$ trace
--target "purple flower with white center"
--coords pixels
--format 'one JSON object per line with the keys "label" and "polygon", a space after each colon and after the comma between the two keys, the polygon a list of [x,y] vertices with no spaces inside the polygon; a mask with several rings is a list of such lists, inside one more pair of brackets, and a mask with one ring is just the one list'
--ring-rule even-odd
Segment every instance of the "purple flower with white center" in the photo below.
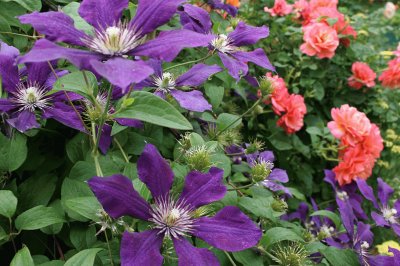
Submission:
{"label": "purple flower with white center", "polygon": [[372,212],[371,215],[377,226],[389,228],[392,228],[395,233],[400,237],[400,200],[398,200],[394,203],[394,207],[389,207],[389,199],[394,191],[391,187],[380,178],[378,178],[378,194],[379,204],[375,197],[372,187],[368,186],[365,180],[359,179],[356,181],[359,189],[363,196],[368,200],[373,203],[373,205],[378,212]]}
{"label": "purple flower with white center", "polygon": [[216,65],[211,66],[203,64],[196,64],[189,70],[187,72],[176,78],[172,73],[162,71],[161,61],[155,60],[149,60],[149,64],[154,68],[155,74],[135,86],[136,89],[140,89],[146,87],[156,88],[155,94],[163,98],[165,98],[167,94],[170,94],[179,104],[182,108],[192,111],[199,112],[203,112],[207,110],[211,110],[212,106],[207,101],[204,97],[201,91],[196,90],[186,91],[182,90],[182,88],[186,87],[190,88],[199,86],[205,82],[210,76],[221,71],[223,69]]}
{"label": "purple flower with white center", "polygon": [[[0,98],[0,112],[5,112],[10,117],[6,120],[8,124],[21,132],[25,132],[31,129],[40,127],[35,114],[40,113],[43,119],[52,118],[67,126],[81,131],[85,131],[85,127],[77,114],[72,107],[64,103],[67,99],[63,92],[56,93],[52,95],[47,95],[56,79],[48,63],[27,64],[25,70],[20,72],[14,61],[19,54],[19,50],[0,41],[0,76],[2,79],[2,85],[8,96],[6,99]],[[80,98],[77,94],[68,93],[70,100],[75,100]],[[66,74],[66,70],[56,73],[60,76]]]}
{"label": "purple flower with white center", "polygon": [[137,163],[139,179],[147,185],[155,201],[151,205],[140,196],[134,189],[131,180],[121,175],[115,175],[106,178],[94,177],[88,181],[90,187],[107,213],[115,219],[127,215],[153,223],[151,229],[140,233],[133,233],[125,232],[122,237],[121,250],[121,265],[162,265],[163,259],[160,252],[164,237],[170,238],[173,242],[179,261],[179,265],[219,265],[218,261],[212,252],[205,248],[197,248],[192,246],[186,237],[190,235],[200,238],[209,244],[219,249],[232,252],[247,249],[257,244],[263,234],[258,226],[253,222],[236,207],[230,206],[225,207],[213,217],[198,217],[193,214],[200,207],[222,199],[227,190],[223,183],[223,170],[212,167],[208,173],[193,171],[187,175],[182,193],[177,200],[170,193],[173,181],[173,171],[153,145],[147,144]]}
{"label": "purple flower with white center", "polygon": [[[31,51],[19,59],[19,63],[28,62],[41,62],[64,58],[68,60],[79,68],[89,70],[104,77],[114,85],[125,90],[130,84],[140,82],[153,73],[152,69],[140,60],[128,60],[127,57],[145,56],[158,58],[166,55],[171,61],[183,48],[190,47],[208,46],[208,38],[201,34],[186,30],[177,30],[162,32],[158,38],[146,42],[146,36],[170,20],[177,10],[178,6],[186,0],[139,0],[136,14],[132,21],[122,21],[122,11],[128,7],[129,0],[83,0],[78,11],[81,17],[94,27],[93,35],[88,35],[84,32],[75,28],[73,19],[62,12],[46,12],[42,13],[36,12],[18,17],[23,24],[30,24],[40,33],[45,35],[46,39],[38,40]],[[54,42],[62,42],[76,46],[87,47],[89,51],[58,46]]]}

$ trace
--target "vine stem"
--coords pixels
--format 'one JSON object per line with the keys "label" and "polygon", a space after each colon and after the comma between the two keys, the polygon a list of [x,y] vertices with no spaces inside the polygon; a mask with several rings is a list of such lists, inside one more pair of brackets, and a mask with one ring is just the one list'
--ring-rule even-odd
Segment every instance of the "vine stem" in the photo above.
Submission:
{"label": "vine stem", "polygon": [[235,187],[232,189],[228,189],[228,191],[237,191],[238,190],[252,187],[254,184],[252,184],[254,183],[243,186],[239,187]]}
{"label": "vine stem", "polygon": [[4,32],[0,31],[0,34],[5,34],[10,35],[21,36],[33,39],[40,39],[43,37],[37,36],[33,36],[22,34],[11,32]]}
{"label": "vine stem", "polygon": [[129,159],[122,147],[117,138],[115,137],[114,136],[114,141],[117,145],[121,152],[127,164],[128,162],[129,164]]}
{"label": "vine stem", "polygon": [[113,266],[114,266],[112,255],[112,254],[109,242],[108,236],[106,230],[104,230],[104,232],[108,248],[109,255],[110,259],[110,264]]}
{"label": "vine stem", "polygon": [[101,177],[103,176],[103,174],[98,158],[99,157],[98,150],[96,147],[97,140],[96,135],[96,126],[94,122],[91,123],[92,127],[92,139],[93,143],[92,156],[94,160],[96,172],[97,175]]}
{"label": "vine stem", "polygon": [[226,255],[233,266],[237,266],[233,259],[232,258],[229,254],[228,252],[224,251],[225,255]]}
{"label": "vine stem", "polygon": [[204,57],[196,60],[185,62],[186,63],[177,64],[173,66],[167,68],[163,71],[167,71],[174,68],[190,64],[198,63],[199,62],[207,59],[211,57],[212,55],[212,53]]}

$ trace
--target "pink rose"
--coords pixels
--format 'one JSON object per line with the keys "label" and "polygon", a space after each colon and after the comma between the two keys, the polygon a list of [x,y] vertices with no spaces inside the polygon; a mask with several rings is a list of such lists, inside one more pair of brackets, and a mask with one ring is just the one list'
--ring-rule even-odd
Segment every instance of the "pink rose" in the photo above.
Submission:
{"label": "pink rose", "polygon": [[369,135],[365,137],[361,144],[363,149],[366,153],[370,154],[375,158],[379,158],[382,151],[384,147],[383,142],[383,140],[381,136],[379,127],[375,124],[372,124],[372,126]]}
{"label": "pink rose", "polygon": [[338,4],[338,0],[311,0],[310,2],[310,6],[312,10],[322,7],[336,8]]}
{"label": "pink rose", "polygon": [[352,71],[353,75],[352,76],[348,78],[348,85],[353,88],[358,89],[362,88],[364,86],[371,88],[371,87],[375,86],[376,73],[365,63],[361,62],[354,62],[352,66]]}
{"label": "pink rose", "polygon": [[287,0],[275,0],[274,6],[271,9],[267,7],[264,7],[264,11],[268,13],[272,16],[284,16],[290,14],[292,10],[292,5],[289,4],[285,1]]}
{"label": "pink rose", "polygon": [[400,88],[400,57],[398,57],[388,62],[388,69],[382,72],[379,78],[379,80],[382,84],[385,87],[392,88],[390,89]]}
{"label": "pink rose", "polygon": [[324,23],[312,23],[303,27],[304,36],[303,37],[304,43],[300,46],[300,50],[304,53],[310,56],[315,56],[315,55],[319,58],[331,58],[335,55],[335,51],[339,44],[339,39],[336,31],[332,28]]}
{"label": "pink rose", "polygon": [[277,121],[277,125],[283,128],[288,134],[292,134],[298,131],[302,128],[304,124],[303,120],[305,115],[307,111],[306,106],[304,102],[304,98],[301,95],[291,94],[286,104],[286,113]]}

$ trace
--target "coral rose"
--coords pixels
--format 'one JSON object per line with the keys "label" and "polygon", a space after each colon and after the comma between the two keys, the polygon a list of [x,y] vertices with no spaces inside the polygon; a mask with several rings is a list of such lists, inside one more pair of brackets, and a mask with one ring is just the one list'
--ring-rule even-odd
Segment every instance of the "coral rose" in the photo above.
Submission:
{"label": "coral rose", "polygon": [[382,84],[385,87],[392,88],[390,89],[400,88],[400,57],[399,57],[389,61],[389,65],[387,70],[383,71],[379,78],[379,80]]}
{"label": "coral rose", "polygon": [[372,126],[369,135],[365,137],[365,138],[361,143],[361,145],[365,153],[371,154],[374,158],[379,158],[382,151],[384,147],[383,142],[383,140],[381,136],[379,127],[375,124],[372,124]]}
{"label": "coral rose", "polygon": [[305,43],[300,46],[300,50],[304,53],[310,56],[315,56],[315,55],[319,58],[331,58],[335,55],[335,51],[339,44],[339,39],[336,31],[332,28],[324,23],[312,23],[303,27],[304,34],[303,38]]}
{"label": "coral rose", "polygon": [[271,72],[266,74],[266,79],[270,82],[272,91],[269,100],[265,103],[267,104],[272,103],[273,110],[276,114],[281,115],[281,113],[286,111],[286,107],[289,96],[290,96],[284,80],[280,77],[277,75],[272,76]]}
{"label": "coral rose", "polygon": [[284,16],[290,14],[292,10],[292,5],[289,4],[285,1],[287,0],[275,0],[274,6],[272,8],[264,7],[264,11],[268,13],[272,16]]}
{"label": "coral rose", "polygon": [[353,88],[358,89],[362,88],[364,86],[371,88],[371,87],[375,86],[376,73],[368,66],[368,64],[361,62],[354,62],[352,66],[352,71],[353,75],[348,79],[348,85]]}
{"label": "coral rose", "polygon": [[310,2],[310,6],[312,10],[322,7],[336,8],[338,4],[338,0],[311,0]]}
{"label": "coral rose", "polygon": [[334,121],[328,122],[328,127],[335,138],[340,139],[347,144],[351,146],[354,146],[360,142],[365,137],[370,133],[371,127],[371,122],[364,113],[360,112],[355,108],[345,104],[338,108],[334,108],[331,110],[331,114]]}
{"label": "coral rose", "polygon": [[295,15],[296,19],[302,19],[303,21],[303,25],[305,25],[309,23],[310,15],[311,11],[309,2],[306,0],[297,0],[293,5],[293,12]]}
{"label": "coral rose", "polygon": [[292,134],[295,132],[300,130],[303,126],[304,122],[303,123],[304,116],[307,111],[306,106],[304,102],[304,98],[300,95],[292,94],[288,99],[286,107],[286,113],[277,121],[277,125],[283,128],[288,134]]}

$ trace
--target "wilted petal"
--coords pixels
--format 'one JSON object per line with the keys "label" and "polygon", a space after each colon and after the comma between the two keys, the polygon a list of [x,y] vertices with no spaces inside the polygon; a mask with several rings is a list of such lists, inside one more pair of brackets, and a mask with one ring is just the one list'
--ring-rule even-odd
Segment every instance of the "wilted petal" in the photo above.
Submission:
{"label": "wilted petal", "polygon": [[263,50],[264,49],[259,48],[251,52],[243,52],[239,51],[232,54],[236,59],[242,62],[251,62],[266,69],[273,71],[275,71],[275,69],[270,62],[268,58],[265,54]]}
{"label": "wilted petal", "polygon": [[110,83],[123,89],[123,90],[129,87],[133,83],[137,83],[142,81],[150,75],[154,73],[154,70],[150,67],[143,61],[136,61],[120,58],[113,58],[103,63],[99,61],[95,60],[91,61],[93,67],[97,73],[107,79]]}
{"label": "wilted petal", "polygon": [[381,202],[384,205],[382,206],[386,206],[388,205],[388,201],[391,196],[394,192],[394,190],[386,183],[380,178],[378,178],[378,197]]}
{"label": "wilted petal", "polygon": [[163,262],[163,258],[160,252],[163,240],[162,235],[158,235],[156,230],[150,230],[139,233],[133,233],[125,232],[122,237],[120,253],[121,259],[121,266],[139,266],[143,265],[150,266],[161,266]]}
{"label": "wilted petal", "polygon": [[115,121],[119,124],[123,126],[138,128],[142,128],[143,127],[143,123],[140,121],[135,119],[125,118],[116,118]]}
{"label": "wilted petal", "polygon": [[228,69],[228,73],[234,78],[237,80],[239,80],[241,76],[245,76],[248,72],[248,68],[247,64],[240,61],[223,53],[220,52],[219,55],[224,66]]}
{"label": "wilted petal", "polygon": [[180,30],[164,31],[160,33],[158,37],[143,44],[134,49],[131,53],[132,55],[145,56],[169,62],[176,58],[180,51],[185,48],[204,47],[208,46],[208,45],[214,37],[213,35],[206,35],[195,32],[188,30],[182,29]]}
{"label": "wilted petal", "polygon": [[233,32],[231,32],[228,36],[232,41],[232,45],[238,46],[253,45],[257,43],[260,39],[268,37],[269,33],[269,28],[265,26],[259,27],[250,26],[246,24],[243,22],[239,22],[239,23]]}
{"label": "wilted petal", "polygon": [[109,177],[94,177],[87,181],[91,189],[105,210],[111,217],[116,218],[127,215],[144,220],[151,218],[150,212],[151,206],[135,191],[131,180],[123,175],[114,175]]}
{"label": "wilted petal", "polygon": [[81,40],[88,36],[84,32],[79,30],[74,27],[74,22],[72,18],[62,12],[56,12],[52,11],[40,13],[36,11],[29,14],[23,15],[19,17],[20,22],[24,24],[30,24],[36,30],[41,34],[44,34],[48,40],[56,42],[64,42],[69,44],[81,46],[86,46]]}
{"label": "wilted petal", "polygon": [[206,34],[210,32],[212,27],[212,24],[209,13],[205,10],[204,9],[194,5],[188,4],[184,4],[186,5],[181,6],[179,14],[180,14],[180,18],[181,24],[182,24],[184,29],[186,29],[201,33]]}
{"label": "wilted petal", "polygon": [[83,132],[87,132],[79,116],[73,108],[69,105],[67,105],[61,102],[56,102],[53,106],[44,110],[43,114],[43,118],[52,118],[65,125],[71,128],[76,129]]}
{"label": "wilted petal", "polygon": [[6,120],[8,123],[19,131],[23,133],[31,129],[35,128],[39,128],[40,126],[36,120],[36,118],[35,113],[26,110],[17,114],[16,117],[11,118]]}
{"label": "wilted petal", "polygon": [[179,77],[177,78],[176,82],[177,86],[192,86],[194,87],[202,85],[210,76],[223,70],[222,68],[217,65],[211,65],[211,66],[203,64],[196,64],[189,70],[185,73]]}
{"label": "wilted petal", "polygon": [[228,206],[219,211],[214,217],[204,217],[200,218],[195,222],[196,226],[193,235],[197,236],[216,248],[233,252],[240,251],[255,246],[263,235],[260,229],[251,219],[241,212],[239,208],[232,206]]}
{"label": "wilted petal", "polygon": [[186,177],[184,188],[180,198],[195,208],[217,201],[223,198],[227,190],[225,185],[223,183],[223,170],[212,166],[208,173],[203,173],[196,171],[191,171]]}
{"label": "wilted petal", "polygon": [[123,10],[128,7],[129,0],[83,0],[80,6],[78,11],[80,16],[86,20],[90,24],[98,29],[106,29],[108,26],[112,26],[119,22],[121,18]]}
{"label": "wilted petal", "polygon": [[131,22],[131,25],[138,30],[140,34],[144,35],[154,31],[155,29],[164,24],[167,23],[176,12],[178,7],[182,3],[186,0],[151,0],[153,1],[145,0],[139,0],[136,14],[134,18]]}
{"label": "wilted petal", "polygon": [[178,257],[178,266],[186,266],[190,265],[203,266],[211,266],[215,265],[216,266],[220,265],[217,258],[211,251],[206,248],[197,248],[192,245],[186,239],[183,238],[179,239],[173,239],[174,246]]}
{"label": "wilted petal", "polygon": [[19,50],[14,47],[8,45],[0,40],[0,75],[3,87],[6,91],[11,92],[15,91],[15,87],[17,86],[20,81],[18,67],[15,61],[16,58],[19,54]]}
{"label": "wilted petal", "polygon": [[379,209],[376,199],[373,192],[373,189],[369,186],[368,185],[365,180],[358,178],[356,181],[358,187],[363,196],[368,200],[372,202],[375,208]]}
{"label": "wilted petal", "polygon": [[146,144],[144,149],[138,160],[137,164],[138,176],[141,181],[145,183],[151,192],[154,198],[162,197],[166,196],[171,188],[173,181],[174,175],[172,170],[167,162],[160,154],[155,146],[151,144]]}
{"label": "wilted petal", "polygon": [[207,110],[211,110],[213,108],[212,107],[207,101],[204,97],[202,92],[197,90],[189,91],[183,91],[174,89],[170,91],[170,94],[175,98],[182,108],[183,108],[187,110],[198,112],[203,112]]}

